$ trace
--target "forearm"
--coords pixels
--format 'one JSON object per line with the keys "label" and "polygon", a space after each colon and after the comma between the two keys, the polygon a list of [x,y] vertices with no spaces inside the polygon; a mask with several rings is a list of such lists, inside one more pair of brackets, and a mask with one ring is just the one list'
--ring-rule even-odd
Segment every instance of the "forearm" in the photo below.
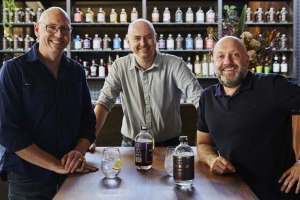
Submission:
{"label": "forearm", "polygon": [[218,152],[216,151],[214,146],[210,144],[197,144],[197,150],[198,156],[200,161],[206,164],[211,167],[214,160],[218,157],[219,157]]}
{"label": "forearm", "polygon": [[75,150],[81,153],[83,157],[84,155],[85,157],[85,153],[86,153],[88,148],[90,147],[91,143],[89,140],[84,138],[80,138],[78,141],[74,150]]}
{"label": "forearm", "polygon": [[101,105],[102,104],[97,104],[94,111],[95,111],[96,117],[96,138],[99,135],[102,128],[105,122],[107,116],[109,112],[108,111],[105,106]]}

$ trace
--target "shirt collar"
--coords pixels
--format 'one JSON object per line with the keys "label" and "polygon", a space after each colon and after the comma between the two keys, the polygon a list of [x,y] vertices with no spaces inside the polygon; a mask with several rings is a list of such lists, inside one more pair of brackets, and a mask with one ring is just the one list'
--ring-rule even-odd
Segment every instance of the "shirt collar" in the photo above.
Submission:
{"label": "shirt collar", "polygon": [[[146,70],[143,71],[147,71],[150,70],[155,67],[159,68],[161,66],[160,63],[162,59],[161,58],[162,56],[160,52],[158,51],[156,51],[155,56],[155,58],[153,64]],[[135,59],[135,58],[134,54],[130,54],[132,55],[132,60],[131,64],[132,63],[129,69],[131,70],[135,68],[141,69],[144,70],[138,65],[138,64]]]}

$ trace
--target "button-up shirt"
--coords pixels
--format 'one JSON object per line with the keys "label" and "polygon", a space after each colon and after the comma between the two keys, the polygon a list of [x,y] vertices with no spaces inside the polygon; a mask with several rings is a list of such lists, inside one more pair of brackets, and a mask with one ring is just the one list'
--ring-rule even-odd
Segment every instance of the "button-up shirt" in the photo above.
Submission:
{"label": "button-up shirt", "polygon": [[116,98],[120,95],[124,115],[122,123],[121,133],[125,136],[134,140],[136,135],[140,132],[140,126],[144,124],[147,125],[149,131],[154,137],[157,142],[165,141],[176,137],[180,135],[182,127],[180,113],[180,100],[183,92],[187,95],[189,102],[190,100],[197,109],[202,88],[193,74],[182,59],[175,56],[156,52],[156,57],[151,67],[146,70],[140,68],[136,62],[133,54],[115,60],[109,74],[101,91],[99,98],[96,103],[103,105],[110,111],[114,105]]}

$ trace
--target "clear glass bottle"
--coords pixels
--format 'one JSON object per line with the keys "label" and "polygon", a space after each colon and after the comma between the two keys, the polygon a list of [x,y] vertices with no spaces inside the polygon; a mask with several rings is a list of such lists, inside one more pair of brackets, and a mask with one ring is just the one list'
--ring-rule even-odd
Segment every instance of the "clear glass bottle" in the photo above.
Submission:
{"label": "clear glass bottle", "polygon": [[166,49],[166,42],[164,38],[163,34],[160,34],[158,42],[158,48],[162,50]]}
{"label": "clear glass bottle", "polygon": [[204,23],[205,20],[204,13],[201,7],[199,7],[198,11],[196,13],[196,22],[199,23]]}
{"label": "clear glass bottle", "polygon": [[4,50],[9,48],[9,41],[6,35],[4,33],[3,40],[2,39],[3,43],[1,44],[3,44],[2,49]]}
{"label": "clear glass bottle", "polygon": [[152,22],[155,23],[159,22],[159,10],[158,12],[157,7],[154,7],[153,11],[152,12]]}
{"label": "clear glass bottle", "polygon": [[264,17],[264,12],[263,12],[261,7],[257,8],[259,9],[254,13],[255,18],[255,22],[262,23],[264,22],[264,18],[263,15]]}
{"label": "clear glass bottle", "polygon": [[105,75],[108,75],[111,69],[113,62],[111,55],[108,56],[107,69],[106,73],[108,73]]}
{"label": "clear glass bottle", "polygon": [[82,21],[82,17],[83,13],[81,11],[79,7],[76,7],[76,9],[74,13],[74,22],[77,23],[81,23]]}
{"label": "clear glass bottle", "polygon": [[213,49],[214,45],[214,41],[211,35],[212,34],[208,34],[208,35],[205,39],[205,43],[204,41],[205,45],[205,49]]}
{"label": "clear glass bottle", "polygon": [[183,14],[180,8],[181,7],[178,7],[176,12],[175,13],[175,22],[178,23],[182,23],[183,21]]}
{"label": "clear glass bottle", "polygon": [[193,65],[191,61],[191,57],[188,57],[187,60],[186,64],[188,68],[192,71],[193,71]]}
{"label": "clear glass bottle", "polygon": [[3,23],[8,23],[9,21],[9,17],[10,13],[9,15],[9,9],[7,8],[3,8],[3,21],[2,19]]}
{"label": "clear glass bottle", "polygon": [[188,9],[186,13],[186,23],[193,23],[194,21],[194,14],[191,8],[192,7],[188,7]]}
{"label": "clear glass bottle", "polygon": [[25,51],[30,50],[31,46],[32,46],[31,39],[29,35],[26,35],[24,39],[24,50],[27,50]]}
{"label": "clear glass bottle", "polygon": [[14,21],[15,23],[19,23],[23,22],[24,12],[19,8],[15,8],[14,15]]}
{"label": "clear glass bottle", "polygon": [[167,50],[174,50],[174,45],[175,47],[174,42],[174,37],[173,39],[172,34],[169,34],[168,39],[167,37],[166,47],[167,45]]}
{"label": "clear glass bottle", "polygon": [[99,74],[98,72],[99,77],[105,77],[105,73],[106,75],[105,70],[104,63],[103,59],[100,59],[100,63],[98,68],[99,72]]}
{"label": "clear glass bottle", "polygon": [[196,57],[194,63],[194,72],[197,78],[198,77],[202,77],[202,66],[200,60],[199,55],[196,55]]}
{"label": "clear glass bottle", "polygon": [[95,59],[92,59],[92,63],[90,67],[91,72],[90,75],[92,77],[97,77],[98,75],[98,65],[95,61]]}
{"label": "clear glass bottle", "polygon": [[163,13],[163,23],[170,23],[171,21],[171,15],[169,10],[168,7],[166,7]]}
{"label": "clear glass bottle", "polygon": [[188,34],[185,40],[186,44],[186,50],[193,50],[194,46],[193,37],[192,39],[191,34]]}
{"label": "clear glass bottle", "polygon": [[93,23],[94,17],[94,13],[90,7],[88,7],[87,11],[85,17],[86,15],[86,20],[84,20],[88,23]]}
{"label": "clear glass bottle", "polygon": [[179,35],[178,33],[176,40],[176,50],[183,50],[183,38],[180,33]]}
{"label": "clear glass bottle", "polygon": [[25,8],[25,23],[32,23],[33,21],[33,16],[35,15],[33,11],[29,8]]}
{"label": "clear glass bottle", "polygon": [[270,7],[269,11],[267,12],[266,13],[266,22],[275,23],[276,18],[276,14],[273,7]]}
{"label": "clear glass bottle", "polygon": [[278,61],[278,56],[279,55],[275,54],[273,64],[273,68],[272,66],[273,70],[272,69],[273,73],[275,73],[279,74],[280,72],[280,63]]}
{"label": "clear glass bottle", "polygon": [[118,23],[117,20],[117,13],[116,13],[114,8],[111,9],[110,18],[110,23]]}
{"label": "clear glass bottle", "polygon": [[76,39],[74,41],[75,44],[74,45],[75,50],[81,50],[82,48],[82,40],[79,35],[76,35]]}
{"label": "clear glass bottle", "polygon": [[264,74],[269,74],[271,71],[271,67],[269,62],[269,58],[267,56],[264,63]]}
{"label": "clear glass bottle", "polygon": [[103,50],[111,50],[110,43],[111,43],[111,39],[109,38],[107,34],[105,34],[103,40],[102,39],[103,43],[103,46],[102,44]]}
{"label": "clear glass bottle", "polygon": [[196,38],[195,39],[195,49],[198,50],[202,50],[203,48],[203,37],[202,39],[201,34],[198,34]]}
{"label": "clear glass bottle", "polygon": [[113,49],[116,50],[121,50],[122,49],[121,46],[121,39],[118,34],[115,34],[115,38],[113,40]]}
{"label": "clear glass bottle", "polygon": [[20,50],[21,49],[20,40],[19,36],[18,35],[14,35],[13,44],[13,49],[16,50]]}
{"label": "clear glass bottle", "polygon": [[286,61],[286,56],[283,54],[281,59],[282,61],[280,65],[280,67],[281,75],[286,76],[288,75],[288,65]]}
{"label": "clear glass bottle", "polygon": [[212,8],[211,6],[210,8],[206,13],[206,22],[209,23],[214,23],[215,21],[215,13]]}
{"label": "clear glass bottle", "polygon": [[250,7],[248,7],[246,13],[246,22],[253,22],[252,17],[252,12]]}
{"label": "clear glass bottle", "polygon": [[282,34],[280,41],[280,50],[287,50],[288,48],[288,40],[285,34]]}
{"label": "clear glass bottle", "polygon": [[138,12],[134,6],[131,12],[131,22],[132,22],[138,19]]}
{"label": "clear glass bottle", "polygon": [[127,33],[123,41],[123,49],[126,50],[130,50],[129,44],[128,43],[126,39],[128,37]]}
{"label": "clear glass bottle", "polygon": [[153,150],[153,139],[152,135],[148,132],[147,127],[146,125],[143,125],[142,124],[140,133],[135,137],[135,164],[137,169],[142,170],[148,170],[152,167],[153,155],[152,156]]}
{"label": "clear glass bottle", "polygon": [[106,21],[105,17],[105,13],[102,8],[103,7],[100,7],[98,12],[97,15],[97,22],[100,23],[105,23]]}
{"label": "clear glass bottle", "polygon": [[43,9],[39,7],[37,10],[36,15],[36,22],[39,22],[40,17],[43,12]]}
{"label": "clear glass bottle", "polygon": [[89,66],[87,61],[83,61],[83,66],[85,71],[85,75],[86,77],[90,77],[90,66]]}
{"label": "clear glass bottle", "polygon": [[203,57],[202,66],[202,76],[204,77],[208,77],[209,75],[209,64],[207,60],[207,57],[204,53]]}
{"label": "clear glass bottle", "polygon": [[83,41],[83,49],[91,49],[91,45],[92,47],[91,42],[91,37],[90,39],[88,34],[85,34],[85,39]]}
{"label": "clear glass bottle", "polygon": [[213,58],[212,53],[209,60],[209,77],[215,77],[214,68]]}
{"label": "clear glass bottle", "polygon": [[192,149],[188,144],[188,137],[186,136],[180,136],[179,139],[180,143],[175,149],[175,151],[173,155],[173,176],[175,184],[180,187],[185,188],[189,188],[193,185],[194,179],[194,153]]}
{"label": "clear glass bottle", "polygon": [[279,22],[285,22],[283,23],[287,22],[288,13],[285,7],[282,7],[282,8],[280,12],[280,18],[279,16],[280,20]]}
{"label": "clear glass bottle", "polygon": [[102,49],[101,46],[102,41],[100,37],[99,38],[98,34],[95,34],[95,36],[93,40],[93,44],[92,47],[93,45],[93,50],[101,50]]}
{"label": "clear glass bottle", "polygon": [[127,14],[124,8],[121,9],[120,18],[120,23],[127,23]]}

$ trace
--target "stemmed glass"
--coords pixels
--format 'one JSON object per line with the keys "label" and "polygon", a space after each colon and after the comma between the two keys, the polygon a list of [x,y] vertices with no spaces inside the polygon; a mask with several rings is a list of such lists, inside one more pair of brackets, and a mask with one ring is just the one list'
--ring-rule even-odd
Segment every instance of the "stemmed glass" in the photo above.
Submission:
{"label": "stemmed glass", "polygon": [[104,174],[106,178],[111,178],[109,179],[115,178],[118,176],[121,170],[122,166],[122,162],[119,149],[114,147],[110,147],[108,148],[104,148],[102,156],[101,166],[101,170],[103,174]]}
{"label": "stemmed glass", "polygon": [[169,146],[168,148],[167,146],[166,152],[164,166],[167,173],[171,176],[173,176],[173,154],[176,147],[174,146]]}

